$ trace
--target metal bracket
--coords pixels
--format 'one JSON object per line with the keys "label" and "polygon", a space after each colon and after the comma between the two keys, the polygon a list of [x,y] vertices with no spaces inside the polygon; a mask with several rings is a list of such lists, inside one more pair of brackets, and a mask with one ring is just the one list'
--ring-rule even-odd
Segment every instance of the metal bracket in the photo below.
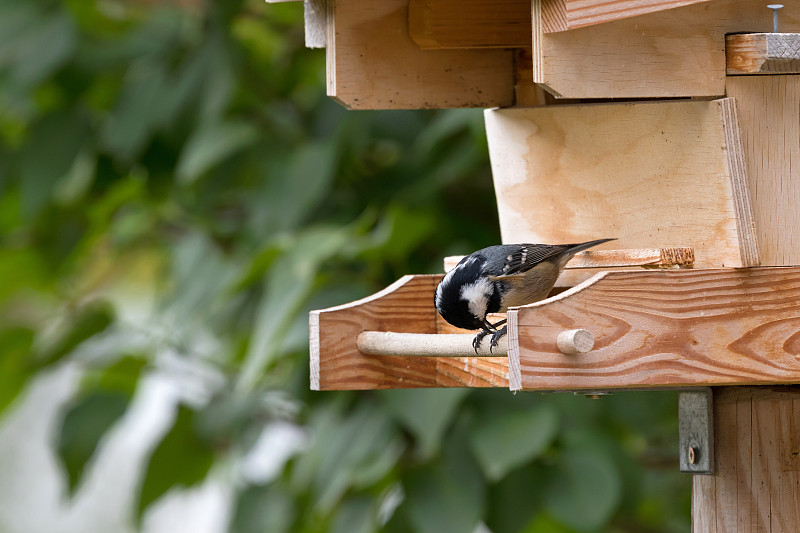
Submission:
{"label": "metal bracket", "polygon": [[714,469],[713,414],[713,401],[711,389],[707,388],[703,390],[680,392],[679,397],[679,443],[680,471],[695,474],[713,474]]}

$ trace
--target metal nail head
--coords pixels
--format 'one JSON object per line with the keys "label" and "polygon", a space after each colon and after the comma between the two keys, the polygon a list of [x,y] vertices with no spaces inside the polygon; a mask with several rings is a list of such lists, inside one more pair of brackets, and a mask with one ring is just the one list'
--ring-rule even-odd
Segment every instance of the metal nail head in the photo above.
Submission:
{"label": "metal nail head", "polygon": [[773,33],[778,33],[779,22],[778,21],[778,11],[785,6],[781,4],[770,4],[766,6],[773,11]]}

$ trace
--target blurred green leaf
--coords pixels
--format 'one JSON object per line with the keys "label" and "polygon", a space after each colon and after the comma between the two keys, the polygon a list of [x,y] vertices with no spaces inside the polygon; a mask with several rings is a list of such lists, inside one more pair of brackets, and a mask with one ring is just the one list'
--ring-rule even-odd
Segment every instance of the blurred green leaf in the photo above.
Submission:
{"label": "blurred green leaf", "polygon": [[238,495],[232,521],[228,533],[284,533],[288,532],[292,522],[294,513],[294,504],[290,494],[281,491],[278,487],[271,487],[251,486]]}
{"label": "blurred green leaf", "polygon": [[484,483],[466,445],[467,428],[462,424],[456,427],[444,444],[445,453],[436,461],[409,473],[406,485],[407,500],[404,504],[408,509],[409,515],[416,531],[423,533],[460,533],[473,531],[483,515],[484,491]]}
{"label": "blurred green leaf", "polygon": [[558,426],[557,412],[549,406],[545,405],[531,410],[494,413],[487,417],[476,420],[471,440],[472,449],[488,478],[495,481],[500,479],[513,469],[539,456],[553,441],[557,434]]}
{"label": "blurred green leaf", "polygon": [[59,458],[67,473],[68,487],[72,495],[82,479],[86,464],[91,460],[102,438],[125,412],[135,390],[145,362],[142,358],[126,356],[105,368],[88,370],[82,380],[80,394],[65,411],[61,419],[59,434],[56,450]]}
{"label": "blurred green leaf", "polygon": [[150,504],[174,487],[191,487],[204,480],[214,461],[214,451],[203,441],[197,435],[195,421],[196,413],[187,406],[178,405],[176,418],[171,428],[152,453],[145,472],[136,509],[137,522],[141,521],[142,515]]}
{"label": "blurred green leaf", "polygon": [[418,441],[421,456],[427,458],[431,457],[439,451],[442,439],[448,425],[452,423],[454,414],[463,399],[468,394],[469,389],[454,388],[450,389],[418,389],[381,391],[379,395],[395,418],[411,431]]}
{"label": "blurred green leaf", "polygon": [[339,507],[334,517],[331,533],[371,533],[376,531],[376,515],[375,503],[371,498],[365,497],[352,497],[344,501]]}
{"label": "blurred green leaf", "polygon": [[48,115],[34,126],[20,155],[20,185],[23,214],[29,219],[34,217],[48,204],[56,183],[70,172],[84,145],[88,129],[85,117],[79,111],[70,110]]}
{"label": "blurred green leaf", "polygon": [[20,327],[0,330],[0,383],[0,416],[9,407],[26,385],[28,379],[34,374],[35,366],[31,360],[31,354],[34,337],[34,332],[27,328]]}
{"label": "blurred green leaf", "polygon": [[257,130],[247,122],[233,120],[219,123],[212,123],[200,128],[187,142],[181,154],[177,167],[177,178],[183,183],[187,184],[196,180],[211,167],[251,144],[257,139]]}
{"label": "blurred green leaf", "polygon": [[8,38],[0,39],[0,68],[10,69],[9,80],[17,90],[26,89],[40,82],[68,60],[74,52],[76,44],[76,32],[72,20],[60,9],[43,10],[30,1],[31,6],[9,6],[7,1],[0,11],[0,19],[8,14],[10,20],[20,25],[5,34]]}
{"label": "blurred green leaf", "polygon": [[51,338],[41,350],[38,364],[42,366],[53,364],[74,350],[78,345],[106,329],[114,322],[114,311],[110,304],[104,301],[95,301],[75,310],[75,314],[66,319],[65,324],[61,325],[59,332]]}
{"label": "blurred green leaf", "polygon": [[81,397],[68,408],[62,418],[56,450],[59,458],[67,473],[68,486],[70,494],[74,493],[82,478],[85,466],[93,456],[100,441],[110,427],[125,413],[130,397],[123,393],[101,391],[103,392],[91,392]]}
{"label": "blurred green leaf", "polygon": [[557,471],[554,475],[546,497],[547,507],[554,517],[566,525],[581,531],[592,531],[604,526],[620,502],[621,488],[620,479],[612,461],[605,454],[588,449],[579,450],[565,450],[557,463]]}

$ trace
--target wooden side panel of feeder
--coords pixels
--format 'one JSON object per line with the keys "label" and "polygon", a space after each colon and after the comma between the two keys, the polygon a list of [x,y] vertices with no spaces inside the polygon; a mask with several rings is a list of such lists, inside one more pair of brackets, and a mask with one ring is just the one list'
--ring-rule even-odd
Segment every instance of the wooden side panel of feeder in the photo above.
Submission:
{"label": "wooden side panel of feeder", "polygon": [[[760,267],[749,269],[678,270],[603,273],[553,298],[509,311],[509,381],[511,390],[554,390],[669,387],[720,385],[800,383],[800,267]],[[559,351],[556,340],[561,331],[580,328],[588,330],[595,338],[594,349],[587,353],[567,356]]]}
{"label": "wooden side panel of feeder", "polygon": [[727,81],[728,94],[736,98],[752,202],[757,236],[760,245],[762,265],[800,265],[800,76],[782,75],[765,76],[741,76],[729,77]]}
{"label": "wooden side panel of feeder", "polygon": [[409,31],[414,41],[423,49],[499,48],[531,47],[531,0],[409,0]]}
{"label": "wooden side panel of feeder", "polygon": [[635,2],[623,0],[542,0],[542,24],[545,32],[557,32],[624,19],[649,13],[653,13],[688,5],[705,2],[710,0],[639,0]]}
{"label": "wooden side panel of feeder", "polygon": [[[772,24],[772,15],[761,0],[715,0],[558,33],[545,33],[542,0],[533,0],[533,37],[534,81],[542,84],[556,96],[568,98],[650,98],[659,97],[720,96],[724,94],[726,69],[725,34],[744,31],[770,31]],[[800,30],[800,11],[784,9],[781,13],[781,31],[793,32]]]}
{"label": "wooden side panel of feeder", "polygon": [[[486,110],[485,117],[503,242],[572,242],[603,237],[617,237],[613,248],[644,248],[682,245],[694,247],[696,268],[753,266],[760,263],[733,99],[711,101],[673,102],[564,106]],[[597,271],[586,270],[572,274],[571,282],[583,281]]]}
{"label": "wooden side panel of feeder", "polygon": [[438,387],[508,387],[507,374],[508,361],[506,357],[406,357],[365,355],[358,350],[357,339],[361,331],[389,331],[401,333],[467,333],[448,325],[440,318],[433,305],[434,291],[442,275],[418,275],[404,277],[383,291],[359,301],[328,309],[310,312],[310,354],[311,388],[317,390],[351,390]]}
{"label": "wooden side panel of feeder", "polygon": [[513,55],[511,50],[421,50],[408,33],[408,0],[328,0],[328,8],[326,45],[328,94],[349,109],[393,109],[509,106],[514,102]]}
{"label": "wooden side panel of feeder", "polygon": [[800,389],[785,387],[728,387],[714,389],[714,402],[716,471],[714,475],[697,475],[693,477],[692,531],[716,533],[796,532],[800,523]]}

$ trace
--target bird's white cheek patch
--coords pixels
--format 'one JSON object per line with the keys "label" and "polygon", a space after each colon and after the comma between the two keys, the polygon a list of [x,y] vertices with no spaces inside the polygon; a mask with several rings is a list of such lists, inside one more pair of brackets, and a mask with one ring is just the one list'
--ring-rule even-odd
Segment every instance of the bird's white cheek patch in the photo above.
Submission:
{"label": "bird's white cheek patch", "polygon": [[487,279],[479,279],[473,283],[464,285],[461,289],[460,294],[460,298],[468,302],[469,311],[481,321],[485,318],[488,302],[493,290],[492,283]]}

